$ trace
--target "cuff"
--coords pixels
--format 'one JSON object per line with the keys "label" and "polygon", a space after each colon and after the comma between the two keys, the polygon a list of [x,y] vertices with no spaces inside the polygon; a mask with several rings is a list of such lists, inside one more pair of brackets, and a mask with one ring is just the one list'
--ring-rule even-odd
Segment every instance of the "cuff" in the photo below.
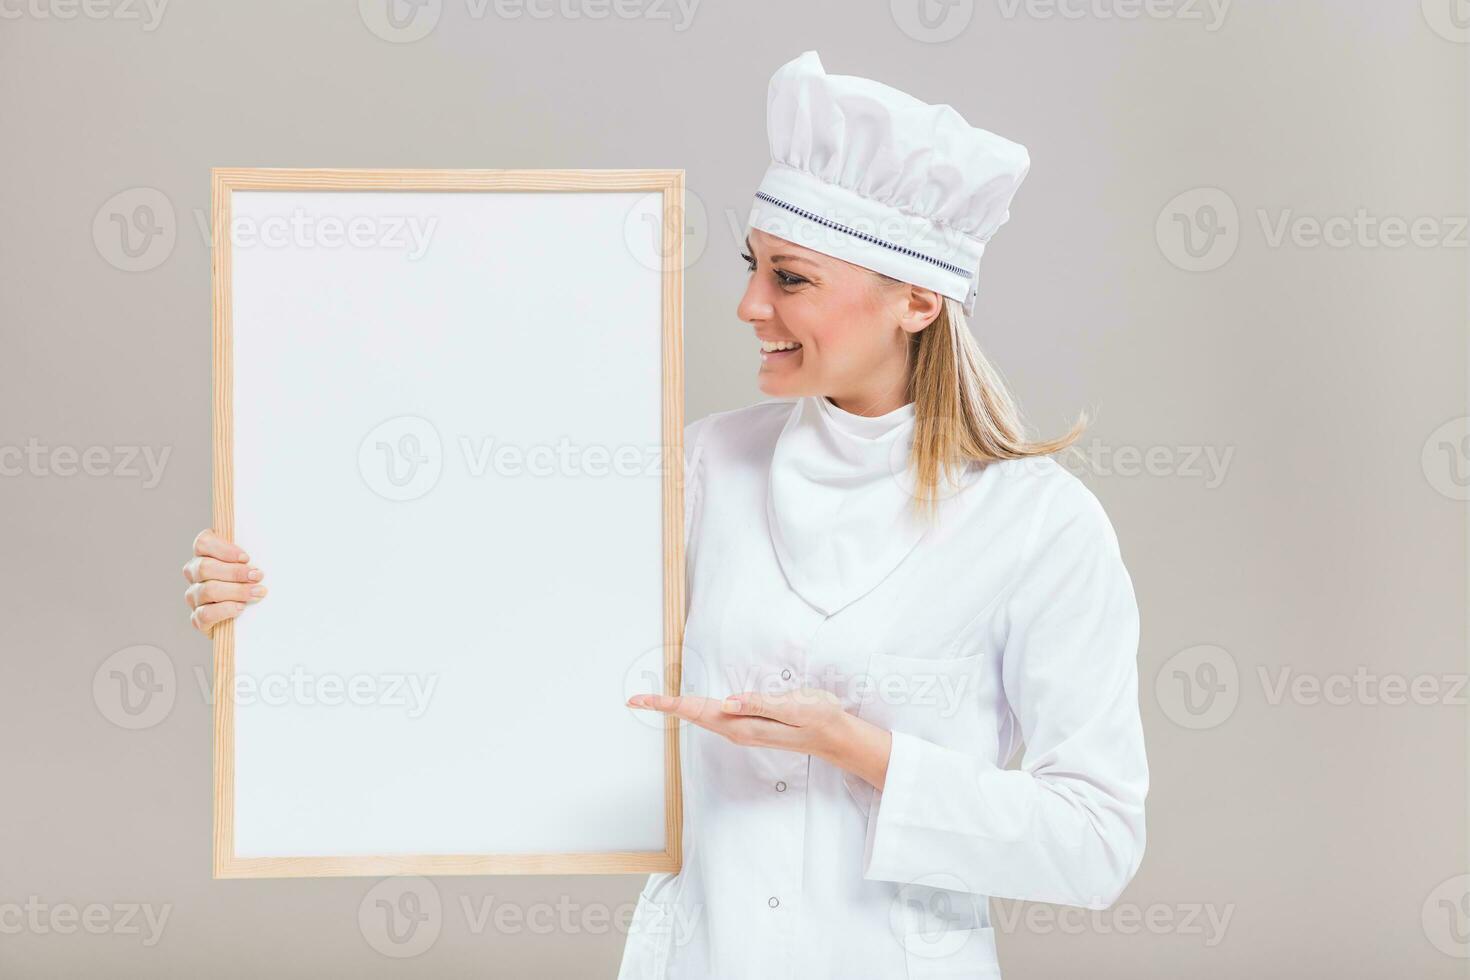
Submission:
{"label": "cuff", "polygon": [[868,879],[901,880],[903,876],[900,870],[904,863],[899,856],[906,841],[904,827],[913,824],[911,812],[918,799],[916,792],[925,742],[916,736],[903,732],[891,731],[892,742],[883,791],[879,792],[864,782],[871,792],[868,808],[867,834],[863,859],[863,876]]}

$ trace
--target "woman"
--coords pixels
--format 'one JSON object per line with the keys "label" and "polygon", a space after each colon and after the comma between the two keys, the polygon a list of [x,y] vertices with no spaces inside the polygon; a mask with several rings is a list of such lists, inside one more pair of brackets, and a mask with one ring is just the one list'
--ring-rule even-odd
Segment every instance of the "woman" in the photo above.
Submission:
{"label": "woman", "polygon": [[[1131,880],[1143,856],[1148,775],[1137,700],[1135,597],[1109,522],[1092,493],[1050,458],[1080,431],[1051,442],[1027,442],[1009,396],[969,335],[980,258],[1030,164],[1025,148],[968,124],[956,113],[862,78],[827,75],[813,51],[778,69],[767,92],[771,164],[756,196],[745,249],[751,277],[738,311],[762,343],[759,389],[771,399],[697,420],[685,429],[687,605],[683,696],[638,695],[628,705],[682,718],[687,851],[681,872],[650,875],[629,927],[622,978],[729,978],[997,977],[999,972],[986,895],[1105,909]],[[241,549],[204,531],[185,570],[194,624],[205,631],[266,594]],[[1003,768],[1023,741],[1020,769]]]}

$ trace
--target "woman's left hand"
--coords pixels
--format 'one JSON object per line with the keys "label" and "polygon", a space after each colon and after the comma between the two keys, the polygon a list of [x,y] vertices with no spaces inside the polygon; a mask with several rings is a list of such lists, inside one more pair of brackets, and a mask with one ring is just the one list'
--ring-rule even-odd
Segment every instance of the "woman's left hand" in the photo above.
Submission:
{"label": "woman's left hand", "polygon": [[810,687],[788,691],[771,693],[741,692],[721,700],[695,696],[635,695],[627,701],[628,706],[656,710],[687,720],[742,746],[776,748],[812,755],[852,772],[881,789],[891,742],[890,733],[845,711],[835,693]]}

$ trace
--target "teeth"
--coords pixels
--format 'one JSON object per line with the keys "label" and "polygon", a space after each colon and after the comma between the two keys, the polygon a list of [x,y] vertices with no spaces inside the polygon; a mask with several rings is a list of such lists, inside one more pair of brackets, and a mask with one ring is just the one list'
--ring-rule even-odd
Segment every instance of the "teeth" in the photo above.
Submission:
{"label": "teeth", "polygon": [[761,350],[770,352],[800,348],[801,344],[795,342],[781,341],[777,342],[769,341],[761,341]]}

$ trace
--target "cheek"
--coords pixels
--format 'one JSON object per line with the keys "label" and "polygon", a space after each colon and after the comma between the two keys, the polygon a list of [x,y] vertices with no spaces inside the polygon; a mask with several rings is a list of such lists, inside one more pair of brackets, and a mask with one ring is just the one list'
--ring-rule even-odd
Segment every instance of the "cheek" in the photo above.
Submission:
{"label": "cheek", "polygon": [[852,303],[828,310],[819,318],[815,318],[806,331],[810,337],[810,343],[820,355],[833,361],[867,361],[875,352],[876,332],[868,327],[875,321],[875,313],[868,304]]}
{"label": "cheek", "polygon": [[803,341],[804,345],[812,347],[816,352],[823,354],[839,354],[843,350],[846,331],[830,321],[825,320],[807,331],[808,339]]}

